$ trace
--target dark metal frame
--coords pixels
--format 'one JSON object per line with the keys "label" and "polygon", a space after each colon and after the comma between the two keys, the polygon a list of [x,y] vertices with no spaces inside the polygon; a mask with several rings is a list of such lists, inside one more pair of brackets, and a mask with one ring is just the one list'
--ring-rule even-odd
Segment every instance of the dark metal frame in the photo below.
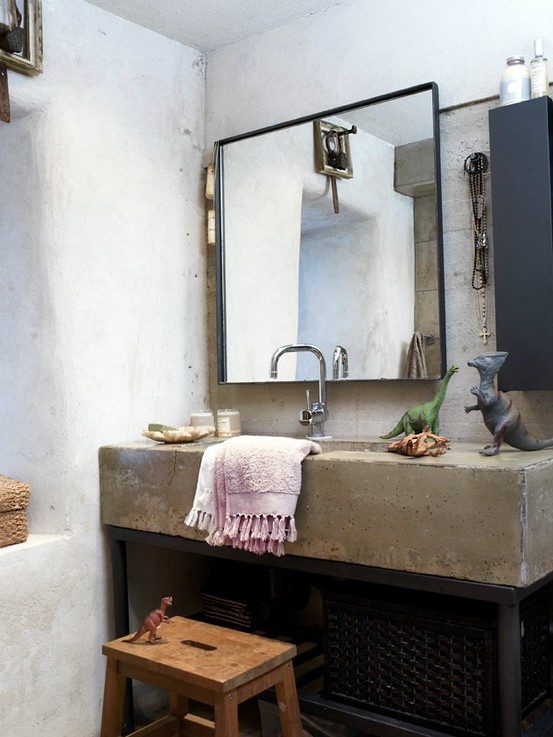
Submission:
{"label": "dark metal frame", "polygon": [[[527,587],[507,586],[390,570],[336,561],[312,559],[288,554],[282,557],[271,556],[269,566],[319,575],[459,597],[467,600],[494,603],[497,607],[498,649],[498,681],[501,737],[521,737],[522,708],[521,697],[521,670],[520,605],[527,597],[553,582],[553,573]],[[227,547],[212,547],[201,541],[107,525],[111,549],[113,573],[113,596],[116,637],[125,636],[129,631],[129,616],[127,562],[127,543],[139,544],[203,556],[215,557],[267,566],[267,556],[259,556]],[[419,727],[402,721],[331,701],[318,694],[301,693],[301,707],[305,712],[351,726],[379,737],[447,737],[446,733]],[[553,707],[525,732],[523,737],[545,737],[553,735]],[[126,719],[127,726],[133,729],[132,702],[129,698]]]}

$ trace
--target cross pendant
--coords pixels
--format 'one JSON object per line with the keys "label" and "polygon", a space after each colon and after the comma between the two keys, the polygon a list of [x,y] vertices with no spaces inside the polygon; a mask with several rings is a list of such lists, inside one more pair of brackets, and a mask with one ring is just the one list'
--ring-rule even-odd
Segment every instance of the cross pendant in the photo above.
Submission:
{"label": "cross pendant", "polygon": [[491,333],[487,330],[487,326],[485,325],[484,325],[482,330],[479,334],[479,335],[483,340],[484,345],[487,345],[487,340],[491,335]]}

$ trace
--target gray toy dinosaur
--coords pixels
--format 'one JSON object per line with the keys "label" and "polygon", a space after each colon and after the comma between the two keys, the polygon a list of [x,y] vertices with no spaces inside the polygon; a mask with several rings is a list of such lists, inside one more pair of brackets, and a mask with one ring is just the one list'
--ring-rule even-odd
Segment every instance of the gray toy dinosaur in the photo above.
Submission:
{"label": "gray toy dinosaur", "polygon": [[395,437],[403,432],[407,435],[413,433],[421,433],[429,428],[431,433],[439,436],[439,411],[444,400],[450,378],[459,370],[458,366],[454,365],[449,368],[442,381],[440,387],[434,398],[430,401],[420,405],[415,406],[406,411],[394,428],[390,432],[385,435],[379,436],[383,439],[389,439]]}
{"label": "gray toy dinosaur", "polygon": [[553,445],[553,438],[542,440],[537,440],[529,434],[521,418],[520,414],[513,405],[511,399],[504,393],[497,390],[494,384],[495,377],[508,356],[508,352],[493,352],[484,354],[468,362],[468,365],[476,368],[480,376],[480,385],[472,387],[471,392],[477,399],[477,405],[465,406],[465,412],[481,410],[485,425],[493,436],[493,443],[484,447],[480,453],[487,456],[492,456],[497,454],[503,441],[515,449],[530,451],[542,449]]}

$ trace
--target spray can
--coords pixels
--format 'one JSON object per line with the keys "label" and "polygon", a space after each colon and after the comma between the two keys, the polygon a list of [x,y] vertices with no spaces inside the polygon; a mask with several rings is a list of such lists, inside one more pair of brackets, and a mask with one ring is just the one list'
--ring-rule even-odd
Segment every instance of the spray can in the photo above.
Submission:
{"label": "spray can", "polygon": [[549,95],[549,84],[548,61],[543,54],[543,45],[541,37],[534,40],[534,58],[530,61],[531,77],[531,97],[536,98]]}

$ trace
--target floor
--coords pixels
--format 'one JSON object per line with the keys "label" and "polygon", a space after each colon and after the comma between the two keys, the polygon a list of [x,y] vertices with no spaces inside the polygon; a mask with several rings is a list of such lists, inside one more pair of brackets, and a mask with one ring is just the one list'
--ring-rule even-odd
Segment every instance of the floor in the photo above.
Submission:
{"label": "floor", "polygon": [[[266,700],[254,698],[240,705],[239,712],[240,737],[281,737],[281,733],[276,704],[269,701],[269,695]],[[137,709],[136,728],[143,726],[167,713],[167,704],[161,704],[156,695],[156,690],[143,687],[141,683],[137,689],[135,683],[135,705]],[[302,714],[303,724],[303,737],[362,737],[357,730],[352,730],[340,725],[330,723],[307,714]],[[200,705],[193,711],[207,718],[213,717],[205,708]],[[152,710],[154,704],[158,704],[154,712]],[[149,712],[147,718],[145,712]],[[365,734],[363,737],[371,737]]]}
{"label": "floor", "polygon": [[[281,737],[281,732],[275,704],[268,700],[255,698],[239,706],[240,737]],[[303,737],[372,737],[356,730],[337,724],[332,724],[306,714],[302,714]],[[137,721],[136,728],[143,726],[166,713],[167,705],[158,706],[157,712],[151,712],[147,719],[144,715],[143,710],[144,704],[149,700],[138,690],[138,709],[143,715],[137,714]],[[553,706],[553,699],[548,699],[523,722],[523,731],[530,729],[543,713]],[[532,732],[532,737],[553,737],[553,727],[549,727]],[[202,713],[202,707],[199,705],[197,712],[209,718],[210,714],[206,712]],[[154,703],[151,697],[152,691],[150,691],[150,705]]]}

